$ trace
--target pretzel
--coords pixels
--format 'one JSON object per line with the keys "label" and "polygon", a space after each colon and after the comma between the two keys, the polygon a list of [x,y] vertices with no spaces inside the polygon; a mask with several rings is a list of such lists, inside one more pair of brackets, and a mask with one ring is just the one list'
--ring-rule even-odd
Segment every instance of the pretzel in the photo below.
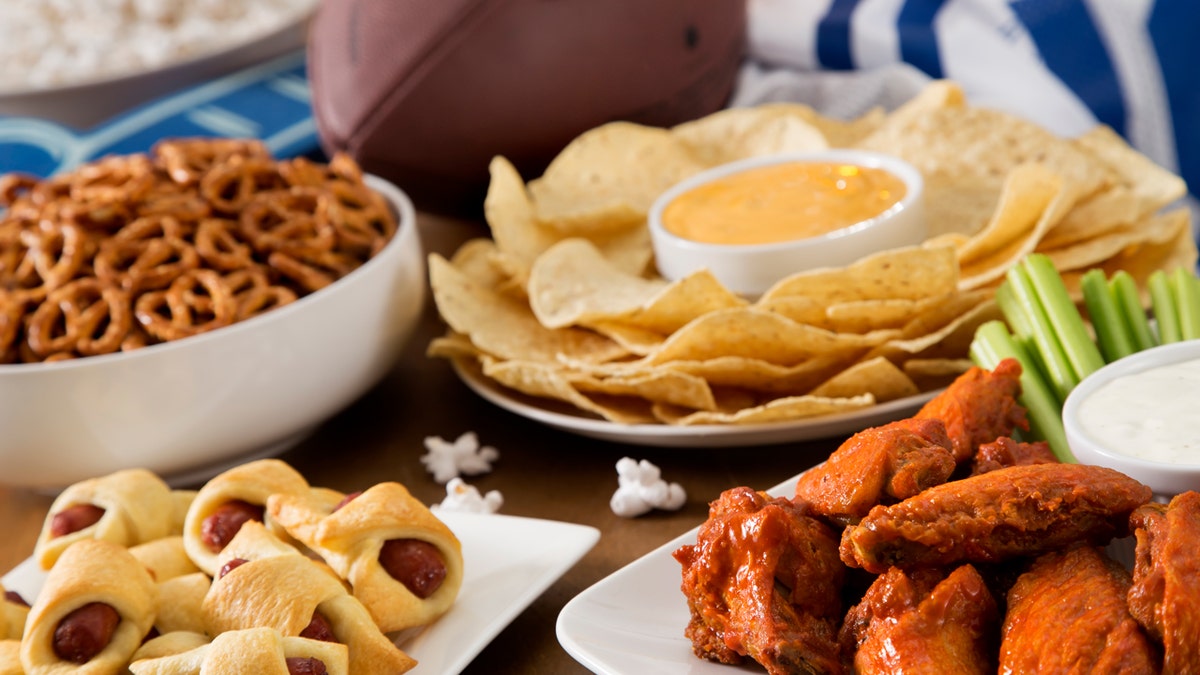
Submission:
{"label": "pretzel", "polygon": [[0,206],[10,207],[21,197],[28,194],[39,182],[38,177],[28,174],[16,172],[0,176]]}
{"label": "pretzel", "polygon": [[151,152],[163,165],[166,172],[174,182],[183,185],[193,185],[199,182],[202,176],[215,165],[225,163],[235,156],[265,158],[269,158],[270,154],[264,143],[257,140],[219,139],[199,138],[195,139],[170,139],[156,143]]}
{"label": "pretzel", "polygon": [[195,235],[196,249],[200,256],[209,266],[222,271],[232,271],[256,266],[250,245],[244,242],[235,222],[225,219],[207,218],[201,221]]}
{"label": "pretzel", "polygon": [[260,267],[255,266],[237,270],[228,274],[223,278],[234,297],[237,307],[236,321],[241,321],[289,303],[297,299],[296,293],[287,287],[271,284],[265,271]]}
{"label": "pretzel", "polygon": [[26,247],[29,263],[47,291],[51,291],[65,284],[75,277],[82,267],[90,251],[90,241],[82,228],[74,223],[55,223],[43,220],[36,229],[28,229],[21,232],[21,242]]}
{"label": "pretzel", "polygon": [[158,238],[111,238],[103,242],[93,262],[96,276],[103,281],[120,286],[130,292],[161,289],[168,286],[186,272],[197,269],[200,265],[200,256],[192,245],[180,238],[169,236]]}
{"label": "pretzel", "polygon": [[120,351],[125,352],[136,350],[146,346],[155,341],[135,319],[131,324],[130,330],[122,340],[120,347]]}
{"label": "pretzel", "polygon": [[[362,601],[385,633],[430,623],[453,605],[461,586],[463,566],[461,544],[452,532],[401,484],[385,481],[356,496],[339,499],[317,492],[272,495],[267,501],[267,512],[273,521],[327,562],[329,566],[350,584],[355,597]],[[387,558],[392,555],[403,556],[405,565],[395,565]],[[393,546],[411,547],[401,553]]]}
{"label": "pretzel", "polygon": [[[360,166],[348,155],[338,152],[326,166],[304,158],[275,161],[260,141],[228,139],[178,139],[159,142],[148,155],[109,156],[44,180],[20,173],[0,177],[0,363],[32,363],[84,357],[117,350],[127,351],[196,334],[255,317],[333,283],[380,251],[397,226],[385,200],[366,186]],[[84,293],[64,307],[51,308],[50,294],[75,283]],[[80,317],[100,319],[85,325]],[[70,336],[83,337],[82,348]]]}
{"label": "pretzel", "polygon": [[135,206],[134,217],[155,216],[171,216],[184,223],[195,223],[212,215],[212,207],[192,189],[172,182],[159,182]]}
{"label": "pretzel", "polygon": [[105,354],[117,351],[132,322],[128,294],[121,289],[94,278],[83,278],[71,282],[49,293],[45,302],[30,316],[27,327],[27,341],[34,353],[45,358],[57,353],[74,352],[83,355]]}
{"label": "pretzel", "polygon": [[281,190],[263,193],[256,196],[246,205],[239,218],[239,226],[242,233],[260,252],[281,251],[291,253],[312,250],[327,251],[333,249],[336,242],[336,232],[332,225],[316,216],[323,195],[318,189],[295,187],[286,191]]}
{"label": "pretzel", "polygon": [[155,181],[152,164],[145,155],[107,156],[106,157],[82,166],[69,176],[68,182],[71,198],[77,202],[120,203],[127,203],[139,200],[148,193]]}
{"label": "pretzel", "polygon": [[127,547],[151,541],[177,533],[181,519],[179,513],[183,504],[178,492],[173,490],[155,474],[145,469],[128,469],[73,484],[60,493],[51,505],[36,544],[34,555],[42,569],[50,569],[69,546],[86,539],[99,539]]}
{"label": "pretzel", "polygon": [[200,180],[200,194],[216,211],[231,214],[238,213],[262,190],[280,188],[283,183],[272,161],[266,158],[235,155],[227,162],[215,165],[206,172]]}
{"label": "pretzel", "polygon": [[318,206],[317,216],[331,222],[337,235],[339,248],[368,256],[377,252],[395,232],[396,223],[386,203],[381,196],[362,183],[354,183],[340,180],[332,182],[326,187]]}
{"label": "pretzel", "polygon": [[308,292],[314,292],[329,285],[338,278],[347,274],[357,268],[357,263],[349,256],[332,251],[309,251],[293,255],[276,250],[268,256],[267,261],[270,266]]}
{"label": "pretzel", "polygon": [[279,171],[286,184],[291,187],[320,187],[336,176],[327,166],[323,166],[301,156],[289,160],[281,161],[278,166]]}
{"label": "pretzel", "polygon": [[185,219],[187,214],[181,216],[177,211],[168,213],[155,213],[143,215],[127,224],[113,235],[114,239],[125,241],[144,241],[162,238],[171,238],[187,240],[192,237],[196,229],[195,225]]}
{"label": "pretzel", "polygon": [[20,338],[23,320],[26,314],[26,303],[14,292],[5,290],[0,286],[0,363],[8,363],[14,361],[17,355],[16,346]]}
{"label": "pretzel", "polygon": [[219,274],[211,270],[193,268],[175,279],[166,290],[143,293],[136,302],[134,309],[136,318],[148,334],[160,340],[169,341],[198,334],[231,324],[235,320],[237,308],[233,297]]}
{"label": "pretzel", "polygon": [[56,205],[59,220],[79,226],[89,231],[114,231],[119,229],[135,217],[133,213],[126,202],[109,199],[96,198],[87,200],[80,199]]}

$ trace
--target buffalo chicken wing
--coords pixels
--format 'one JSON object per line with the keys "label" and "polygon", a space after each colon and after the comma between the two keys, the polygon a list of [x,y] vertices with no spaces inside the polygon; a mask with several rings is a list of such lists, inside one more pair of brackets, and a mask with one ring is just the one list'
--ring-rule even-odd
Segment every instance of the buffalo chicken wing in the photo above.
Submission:
{"label": "buffalo chicken wing", "polygon": [[1021,556],[1037,555],[1079,542],[1101,545],[1128,532],[1128,518],[1134,509],[1152,499],[1151,489],[1135,480],[1105,467],[1070,464],[1037,464],[1005,468],[936,486],[898,504],[875,507],[858,525],[845,528],[841,546],[842,558],[848,565],[879,574],[894,565],[903,567],[942,566],[966,562],[998,562]]}
{"label": "buffalo chicken wing", "polygon": [[727,490],[710,507],[710,518],[701,526],[695,545],[684,545],[673,554],[682,567],[682,587],[692,617],[684,633],[692,640],[694,653],[701,658],[727,663],[741,663],[747,655],[762,665],[773,675],[788,673],[841,673],[837,628],[842,616],[841,590],[845,569],[838,559],[836,535],[829,527],[786,499],[773,498],[744,487]]}
{"label": "buffalo chicken wing", "polygon": [[1016,428],[1028,430],[1028,423],[1024,408],[1015,400],[1021,390],[1019,378],[1022,372],[1019,362],[1012,358],[1003,360],[991,371],[978,367],[973,367],[958,378],[941,393],[924,405],[914,416],[919,419],[938,419],[943,423],[952,442],[956,461],[962,463],[971,460],[980,444],[993,442],[997,438],[1011,436]]}
{"label": "buffalo chicken wing", "polygon": [[849,611],[841,632],[843,650],[853,662],[853,671],[859,675],[889,675],[895,673],[949,673],[971,675],[995,672],[995,637],[999,621],[997,605],[983,578],[971,565],[962,565],[948,575],[937,569],[923,569],[908,573],[894,567],[876,578],[861,602]]}
{"label": "buffalo chicken wing", "polygon": [[806,472],[800,478],[796,487],[796,501],[810,505],[814,512],[840,525],[856,523],[874,506],[885,503],[893,503],[916,495],[927,488],[946,482],[956,467],[950,441],[941,422],[933,419],[904,419],[857,433],[840,446],[825,463]]}
{"label": "buffalo chicken wing", "polygon": [[1158,655],[1128,611],[1125,598],[1130,582],[1129,574],[1097,548],[1084,546],[1042,555],[1017,580],[1008,593],[1008,608],[1002,629],[999,673],[1036,673],[1047,675],[1078,673],[1123,673],[1129,675],[1158,673]]}
{"label": "buffalo chicken wing", "polygon": [[1171,675],[1200,674],[1200,537],[1200,492],[1186,492],[1174,497],[1168,505],[1148,504],[1132,513],[1131,523],[1136,539],[1133,584],[1127,596],[1131,614],[1164,646],[1164,673]]}

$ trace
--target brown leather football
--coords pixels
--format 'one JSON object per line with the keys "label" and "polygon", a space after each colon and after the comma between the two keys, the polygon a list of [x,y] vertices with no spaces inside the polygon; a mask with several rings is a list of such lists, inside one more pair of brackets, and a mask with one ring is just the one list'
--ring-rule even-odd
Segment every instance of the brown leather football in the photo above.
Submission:
{"label": "brown leather football", "polygon": [[494,155],[508,156],[527,178],[535,176],[572,138],[590,128],[616,119],[665,127],[719,110],[729,98],[743,51],[747,0],[326,0],[315,17],[309,39],[309,75],[318,129],[325,151],[346,150],[368,170],[398,183],[425,209],[479,209],[487,182],[487,165]]}

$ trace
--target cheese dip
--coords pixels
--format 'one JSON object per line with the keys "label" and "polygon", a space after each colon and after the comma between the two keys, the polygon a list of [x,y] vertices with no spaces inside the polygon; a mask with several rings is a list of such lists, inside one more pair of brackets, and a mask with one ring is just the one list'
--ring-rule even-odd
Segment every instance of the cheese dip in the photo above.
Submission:
{"label": "cheese dip", "polygon": [[1200,399],[1200,359],[1151,368],[1119,377],[1099,388],[1079,404],[1079,422],[1091,437],[1102,441],[1113,452],[1148,461],[1182,464],[1200,464],[1200,415],[1197,410]]}
{"label": "cheese dip", "polygon": [[663,228],[677,236],[701,243],[735,245],[769,244],[823,235],[881,215],[905,197],[907,187],[900,178],[882,169],[842,163],[810,162],[790,162],[751,169],[726,176],[701,185],[678,196],[667,205],[662,214]]}

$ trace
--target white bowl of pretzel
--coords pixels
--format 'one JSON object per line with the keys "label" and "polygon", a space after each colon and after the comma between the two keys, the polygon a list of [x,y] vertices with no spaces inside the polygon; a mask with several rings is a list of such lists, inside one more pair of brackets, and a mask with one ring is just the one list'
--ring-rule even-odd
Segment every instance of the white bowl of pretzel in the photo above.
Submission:
{"label": "white bowl of pretzel", "polygon": [[87,477],[137,465],[168,477],[208,477],[235,460],[278,453],[366,392],[387,373],[424,308],[424,261],[411,202],[398,187],[362,172],[350,158],[338,155],[327,164],[301,159],[275,160],[258,142],[227,139],[183,139],[160,142],[149,154],[109,157],[42,181],[19,175],[0,176],[0,430],[0,483],[37,488],[62,487]]}

